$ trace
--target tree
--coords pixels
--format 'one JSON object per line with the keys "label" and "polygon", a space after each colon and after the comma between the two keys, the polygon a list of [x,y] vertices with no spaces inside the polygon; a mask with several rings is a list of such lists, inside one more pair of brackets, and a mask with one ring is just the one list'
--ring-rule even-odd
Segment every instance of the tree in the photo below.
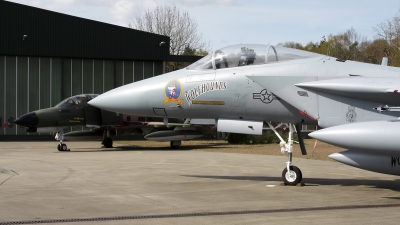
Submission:
{"label": "tree", "polygon": [[303,45],[297,42],[286,42],[282,45],[285,47],[297,49],[304,50],[304,47],[302,46]]}
{"label": "tree", "polygon": [[397,15],[392,18],[377,25],[374,29],[377,36],[377,40],[381,40],[380,47],[381,47],[380,51],[384,53],[383,57],[384,56],[389,59],[389,65],[394,66],[400,66],[400,17]]}
{"label": "tree", "polygon": [[330,35],[328,38],[328,49],[329,47],[328,54],[331,56],[341,59],[346,60],[363,61],[363,53],[362,53],[368,44],[368,42],[365,37],[363,37],[358,33],[356,32],[354,28],[351,28],[346,31],[335,35]]}
{"label": "tree", "polygon": [[329,39],[327,42],[325,37],[324,35],[319,43],[317,41],[316,43],[310,42],[306,45],[304,46],[304,50],[321,54],[328,55],[329,51],[329,43],[330,45]]}
{"label": "tree", "polygon": [[[198,23],[191,17],[187,11],[181,12],[175,5],[171,6],[163,5],[165,6],[158,6],[152,11],[148,10],[142,15],[137,16],[134,21],[129,23],[128,27],[135,29],[168,36],[171,38],[170,47],[170,55],[198,55],[199,52],[202,55],[209,50],[209,43],[203,41],[202,34],[198,32]],[[177,69],[178,64],[169,68]]]}
{"label": "tree", "polygon": [[400,17],[398,16],[394,16],[394,17],[388,20],[377,25],[374,29],[378,37],[378,39],[382,39],[386,41],[389,45],[394,47],[398,49],[400,49],[400,39],[399,41],[400,33]]}
{"label": "tree", "polygon": [[366,39],[356,32],[354,28],[350,28],[344,32],[339,33],[336,35],[329,35],[327,39],[324,35],[319,42],[311,42],[307,43],[304,47],[301,44],[293,42],[286,42],[284,46],[299,49],[317,53],[332,56],[344,60],[365,61],[364,52],[367,47],[369,43]]}
{"label": "tree", "polygon": [[[389,50],[390,48],[388,44],[385,40],[381,39],[377,39],[368,44],[370,45],[368,45],[365,49],[364,54],[364,62],[376,64],[380,64],[382,62],[382,58],[384,57],[388,57],[390,54]],[[392,63],[392,60],[390,60],[389,63]]]}
{"label": "tree", "polygon": [[374,29],[376,33],[375,40],[369,41],[358,33],[352,28],[334,35],[329,35],[326,41],[325,37],[319,42],[309,42],[304,46],[299,43],[293,42],[287,42],[283,45],[287,47],[305,50],[330,56],[345,60],[350,60],[377,64],[381,64],[383,57],[388,57],[388,66],[400,67],[400,10],[397,15],[377,25]]}

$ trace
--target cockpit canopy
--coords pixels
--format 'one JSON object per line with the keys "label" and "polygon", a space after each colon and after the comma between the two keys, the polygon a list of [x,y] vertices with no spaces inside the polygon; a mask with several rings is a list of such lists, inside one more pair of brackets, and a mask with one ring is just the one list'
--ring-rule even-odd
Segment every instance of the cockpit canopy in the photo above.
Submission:
{"label": "cockpit canopy", "polygon": [[66,107],[80,104],[85,103],[86,103],[94,98],[98,96],[98,94],[80,94],[82,95],[78,95],[67,98],[63,100],[54,107]]}
{"label": "cockpit canopy", "polygon": [[292,60],[324,56],[319,54],[295,49],[278,46],[255,44],[238,44],[219,49],[206,56],[185,68],[189,70],[208,70],[215,69],[230,68],[251,65],[257,65]]}

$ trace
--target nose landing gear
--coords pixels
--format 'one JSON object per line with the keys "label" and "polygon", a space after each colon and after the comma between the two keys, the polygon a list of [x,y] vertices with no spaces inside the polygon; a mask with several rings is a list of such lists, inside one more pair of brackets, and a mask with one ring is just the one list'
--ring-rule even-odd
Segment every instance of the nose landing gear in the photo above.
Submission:
{"label": "nose landing gear", "polygon": [[[295,186],[299,184],[301,184],[302,178],[302,174],[301,170],[297,167],[292,165],[293,140],[293,134],[295,130],[295,128],[294,124],[288,123],[290,124],[286,124],[280,123],[277,127],[273,127],[271,123],[267,122],[269,126],[274,132],[281,141],[280,143],[281,149],[281,153],[283,154],[288,153],[288,160],[286,163],[286,167],[283,171],[282,174],[282,178],[284,182],[285,185]],[[286,125],[289,129],[289,134],[287,142],[284,141],[284,140],[276,130],[278,128],[282,126],[282,125]],[[306,154],[306,153],[303,141],[302,142],[300,131],[298,126],[296,132],[297,132],[303,155]]]}
{"label": "nose landing gear", "polygon": [[170,145],[171,149],[179,149],[179,148],[181,145],[181,141],[179,140],[177,141],[170,141]]}
{"label": "nose landing gear", "polygon": [[113,141],[110,136],[110,132],[109,129],[105,129],[103,133],[103,138],[102,145],[106,148],[112,148],[113,146]]}
{"label": "nose landing gear", "polygon": [[60,131],[55,135],[55,139],[59,141],[59,144],[57,146],[57,150],[60,151],[70,151],[70,149],[68,149],[66,144],[63,143],[64,137],[64,132],[62,131]]}

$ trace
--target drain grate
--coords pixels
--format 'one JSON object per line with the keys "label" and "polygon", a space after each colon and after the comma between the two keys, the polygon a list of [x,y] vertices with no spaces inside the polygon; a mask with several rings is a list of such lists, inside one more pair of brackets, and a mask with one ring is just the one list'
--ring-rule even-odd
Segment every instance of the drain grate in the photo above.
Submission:
{"label": "drain grate", "polygon": [[0,225],[29,224],[61,223],[82,222],[104,221],[125,220],[151,219],[156,218],[174,218],[206,216],[232,215],[249,214],[258,214],[271,213],[290,212],[313,211],[342,210],[347,209],[360,209],[377,208],[381,208],[400,207],[400,204],[378,204],[376,205],[350,205],[336,206],[314,207],[299,208],[285,209],[277,209],[255,210],[229,211],[189,213],[171,214],[149,215],[124,216],[108,217],[81,218],[59,219],[33,220],[22,221],[18,221],[0,222]]}

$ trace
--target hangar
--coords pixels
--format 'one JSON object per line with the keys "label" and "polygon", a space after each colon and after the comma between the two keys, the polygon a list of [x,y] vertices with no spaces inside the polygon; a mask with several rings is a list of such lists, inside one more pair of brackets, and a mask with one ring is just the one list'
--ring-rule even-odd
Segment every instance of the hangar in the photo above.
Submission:
{"label": "hangar", "polygon": [[[164,73],[167,61],[182,62],[193,62],[201,58],[197,56],[178,56],[169,54],[170,37],[132,29],[68,15],[20,4],[0,0],[0,27],[2,35],[0,35],[0,101],[0,123],[8,122],[27,112],[54,106],[64,98],[83,93],[94,93],[99,94],[125,84],[141,80]],[[6,136],[23,136],[27,134],[25,128],[5,124],[4,128],[0,130],[0,139],[5,140]]]}

